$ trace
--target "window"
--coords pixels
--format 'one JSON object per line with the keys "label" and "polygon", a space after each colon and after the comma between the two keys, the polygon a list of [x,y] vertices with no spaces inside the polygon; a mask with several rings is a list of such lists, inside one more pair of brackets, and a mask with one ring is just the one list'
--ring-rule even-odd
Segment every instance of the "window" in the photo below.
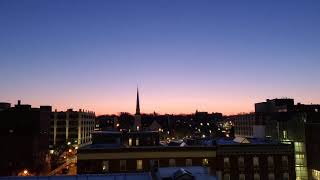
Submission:
{"label": "window", "polygon": [[224,166],[225,168],[229,168],[230,166],[230,162],[229,157],[225,157],[224,160]]}
{"label": "window", "polygon": [[288,135],[286,130],[284,130],[283,133],[283,139],[288,139]]}
{"label": "window", "polygon": [[136,142],[136,146],[139,146],[139,139],[137,137]]}
{"label": "window", "polygon": [[305,158],[304,154],[297,154],[295,155],[296,165],[300,165],[300,166],[305,164],[305,160],[304,156]]}
{"label": "window", "polygon": [[120,171],[126,171],[126,160],[120,160]]}
{"label": "window", "polygon": [[282,156],[282,166],[286,168],[288,167],[288,157],[286,156]]}
{"label": "window", "polygon": [[260,180],[260,174],[256,173],[254,175],[254,180]]}
{"label": "window", "polygon": [[159,166],[159,160],[150,160],[151,169],[152,168],[158,168]]}
{"label": "window", "polygon": [[295,179],[307,179],[308,176],[307,167],[296,167],[298,166],[295,167],[296,171],[296,176],[297,178]]}
{"label": "window", "polygon": [[202,160],[202,165],[204,166],[208,166],[209,163],[208,158],[207,160],[206,158]]}
{"label": "window", "polygon": [[255,168],[259,167],[259,158],[257,157],[253,157],[253,165]]}
{"label": "window", "polygon": [[239,174],[239,180],[245,180],[245,174]]}
{"label": "window", "polygon": [[243,157],[239,157],[238,160],[238,164],[239,168],[243,168],[244,166],[244,158]]}
{"label": "window", "polygon": [[268,180],[275,180],[275,176],[274,173],[269,173],[268,176]]}
{"label": "window", "polygon": [[268,162],[268,167],[274,167],[274,158],[271,156],[269,156],[267,160]]}
{"label": "window", "polygon": [[289,180],[289,174],[287,173],[283,173],[283,180]]}
{"label": "window", "polygon": [[103,161],[102,164],[102,172],[108,172],[109,170],[109,161]]}
{"label": "window", "polygon": [[304,152],[304,143],[302,142],[296,142],[294,143],[295,151],[296,152]]}
{"label": "window", "polygon": [[224,174],[224,178],[222,179],[226,180],[230,180],[230,174]]}
{"label": "window", "polygon": [[129,143],[128,141],[129,146],[132,146],[132,138],[129,138]]}
{"label": "window", "polygon": [[186,166],[192,166],[192,159],[186,159]]}
{"label": "window", "polygon": [[169,159],[169,166],[171,167],[175,167],[176,165],[175,159]]}
{"label": "window", "polygon": [[313,179],[320,179],[320,171],[313,169],[312,170],[312,175]]}
{"label": "window", "polygon": [[143,168],[143,161],[141,160],[137,160],[137,167],[136,165],[137,169],[138,170],[142,170]]}

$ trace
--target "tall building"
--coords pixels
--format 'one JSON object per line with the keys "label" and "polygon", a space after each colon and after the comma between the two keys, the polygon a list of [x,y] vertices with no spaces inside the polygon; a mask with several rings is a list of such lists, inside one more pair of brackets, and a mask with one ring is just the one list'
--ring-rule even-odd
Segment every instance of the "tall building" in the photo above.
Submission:
{"label": "tall building", "polygon": [[49,149],[48,135],[51,110],[51,106],[40,106],[40,108],[34,108],[27,104],[21,104],[21,101],[18,101],[18,104],[11,108],[8,103],[3,103],[5,108],[0,111],[0,119],[1,123],[0,130],[0,140],[4,146],[0,150],[0,157],[1,161],[0,166],[0,175],[5,176],[17,175],[26,169],[31,173],[35,175],[38,175],[44,172],[47,164]]}
{"label": "tall building", "polygon": [[68,109],[67,111],[63,112],[64,111],[58,112],[56,111],[52,113],[50,124],[50,143],[51,147],[60,146],[64,144],[73,145],[79,147],[86,145],[91,143],[91,134],[95,128],[95,113],[90,111],[81,110],[77,111],[73,111],[72,109]]}
{"label": "tall building", "polygon": [[265,134],[266,138],[278,140],[286,143],[293,142],[295,149],[295,165],[297,180],[302,180],[313,179],[313,176],[320,177],[320,167],[318,162],[320,161],[316,152],[319,152],[320,146],[317,139],[318,139],[317,133],[319,132],[320,112],[319,113],[320,105],[315,105],[313,104],[309,105],[299,104],[295,105],[293,99],[273,99],[271,100],[267,99],[266,102],[256,103],[255,106],[255,113],[243,115],[238,115],[233,117],[229,117],[229,119],[234,121],[236,136],[240,136],[247,137],[255,134],[256,125],[263,127],[259,133],[260,135]]}

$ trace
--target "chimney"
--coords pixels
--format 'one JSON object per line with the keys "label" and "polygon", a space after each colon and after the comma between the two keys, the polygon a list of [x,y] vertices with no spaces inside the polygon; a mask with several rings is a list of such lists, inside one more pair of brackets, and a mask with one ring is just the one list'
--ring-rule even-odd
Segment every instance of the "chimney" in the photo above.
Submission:
{"label": "chimney", "polygon": [[18,106],[22,105],[21,104],[21,100],[18,100]]}

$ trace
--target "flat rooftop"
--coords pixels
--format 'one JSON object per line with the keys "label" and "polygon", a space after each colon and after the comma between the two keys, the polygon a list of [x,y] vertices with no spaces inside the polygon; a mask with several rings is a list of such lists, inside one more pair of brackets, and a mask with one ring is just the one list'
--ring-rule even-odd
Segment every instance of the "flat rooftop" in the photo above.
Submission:
{"label": "flat rooftop", "polygon": [[66,176],[28,176],[24,177],[20,176],[4,177],[0,177],[0,180],[152,180],[150,173],[121,173],[117,174],[99,175],[86,175]]}

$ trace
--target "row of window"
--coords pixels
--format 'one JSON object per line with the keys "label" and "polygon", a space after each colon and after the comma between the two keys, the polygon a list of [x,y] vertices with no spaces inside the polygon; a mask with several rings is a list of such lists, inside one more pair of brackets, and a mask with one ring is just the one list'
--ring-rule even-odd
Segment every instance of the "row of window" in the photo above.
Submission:
{"label": "row of window", "polygon": [[[267,157],[268,167],[273,167],[274,165],[274,158],[271,156],[269,156]],[[286,156],[282,156],[282,167],[288,168],[286,167],[288,167],[288,157]],[[239,157],[238,160],[238,167],[243,168],[245,164],[244,159],[244,157]],[[253,157],[253,162],[252,162],[254,167],[258,168],[259,166],[259,157]],[[229,168],[230,166],[230,159],[229,157],[225,157],[224,160],[224,166],[225,168]]]}
{"label": "row of window", "polygon": [[[102,161],[102,172],[109,172],[109,162],[107,159],[106,161]],[[136,170],[143,170],[143,161],[141,160],[136,160]],[[120,160],[120,171],[126,171],[126,160]],[[150,160],[150,163],[151,167],[158,167],[160,166],[159,161],[160,160]],[[174,159],[169,159],[169,166],[171,167],[175,167],[176,165],[176,160]],[[210,161],[206,158],[202,159],[202,165],[204,166],[208,166],[209,162]],[[192,166],[192,159],[186,159],[185,162],[185,166]]]}
{"label": "row of window", "polygon": [[[275,180],[275,174],[273,173],[269,173],[268,176],[268,180]],[[282,176],[283,176],[282,179],[285,180],[289,180],[289,173],[283,173]],[[256,180],[260,180],[260,174],[258,173],[254,173],[254,178],[252,179]],[[226,173],[225,175],[224,173],[223,180],[230,180],[230,174]],[[239,180],[244,180],[246,179],[246,175],[244,174],[239,174]]]}

